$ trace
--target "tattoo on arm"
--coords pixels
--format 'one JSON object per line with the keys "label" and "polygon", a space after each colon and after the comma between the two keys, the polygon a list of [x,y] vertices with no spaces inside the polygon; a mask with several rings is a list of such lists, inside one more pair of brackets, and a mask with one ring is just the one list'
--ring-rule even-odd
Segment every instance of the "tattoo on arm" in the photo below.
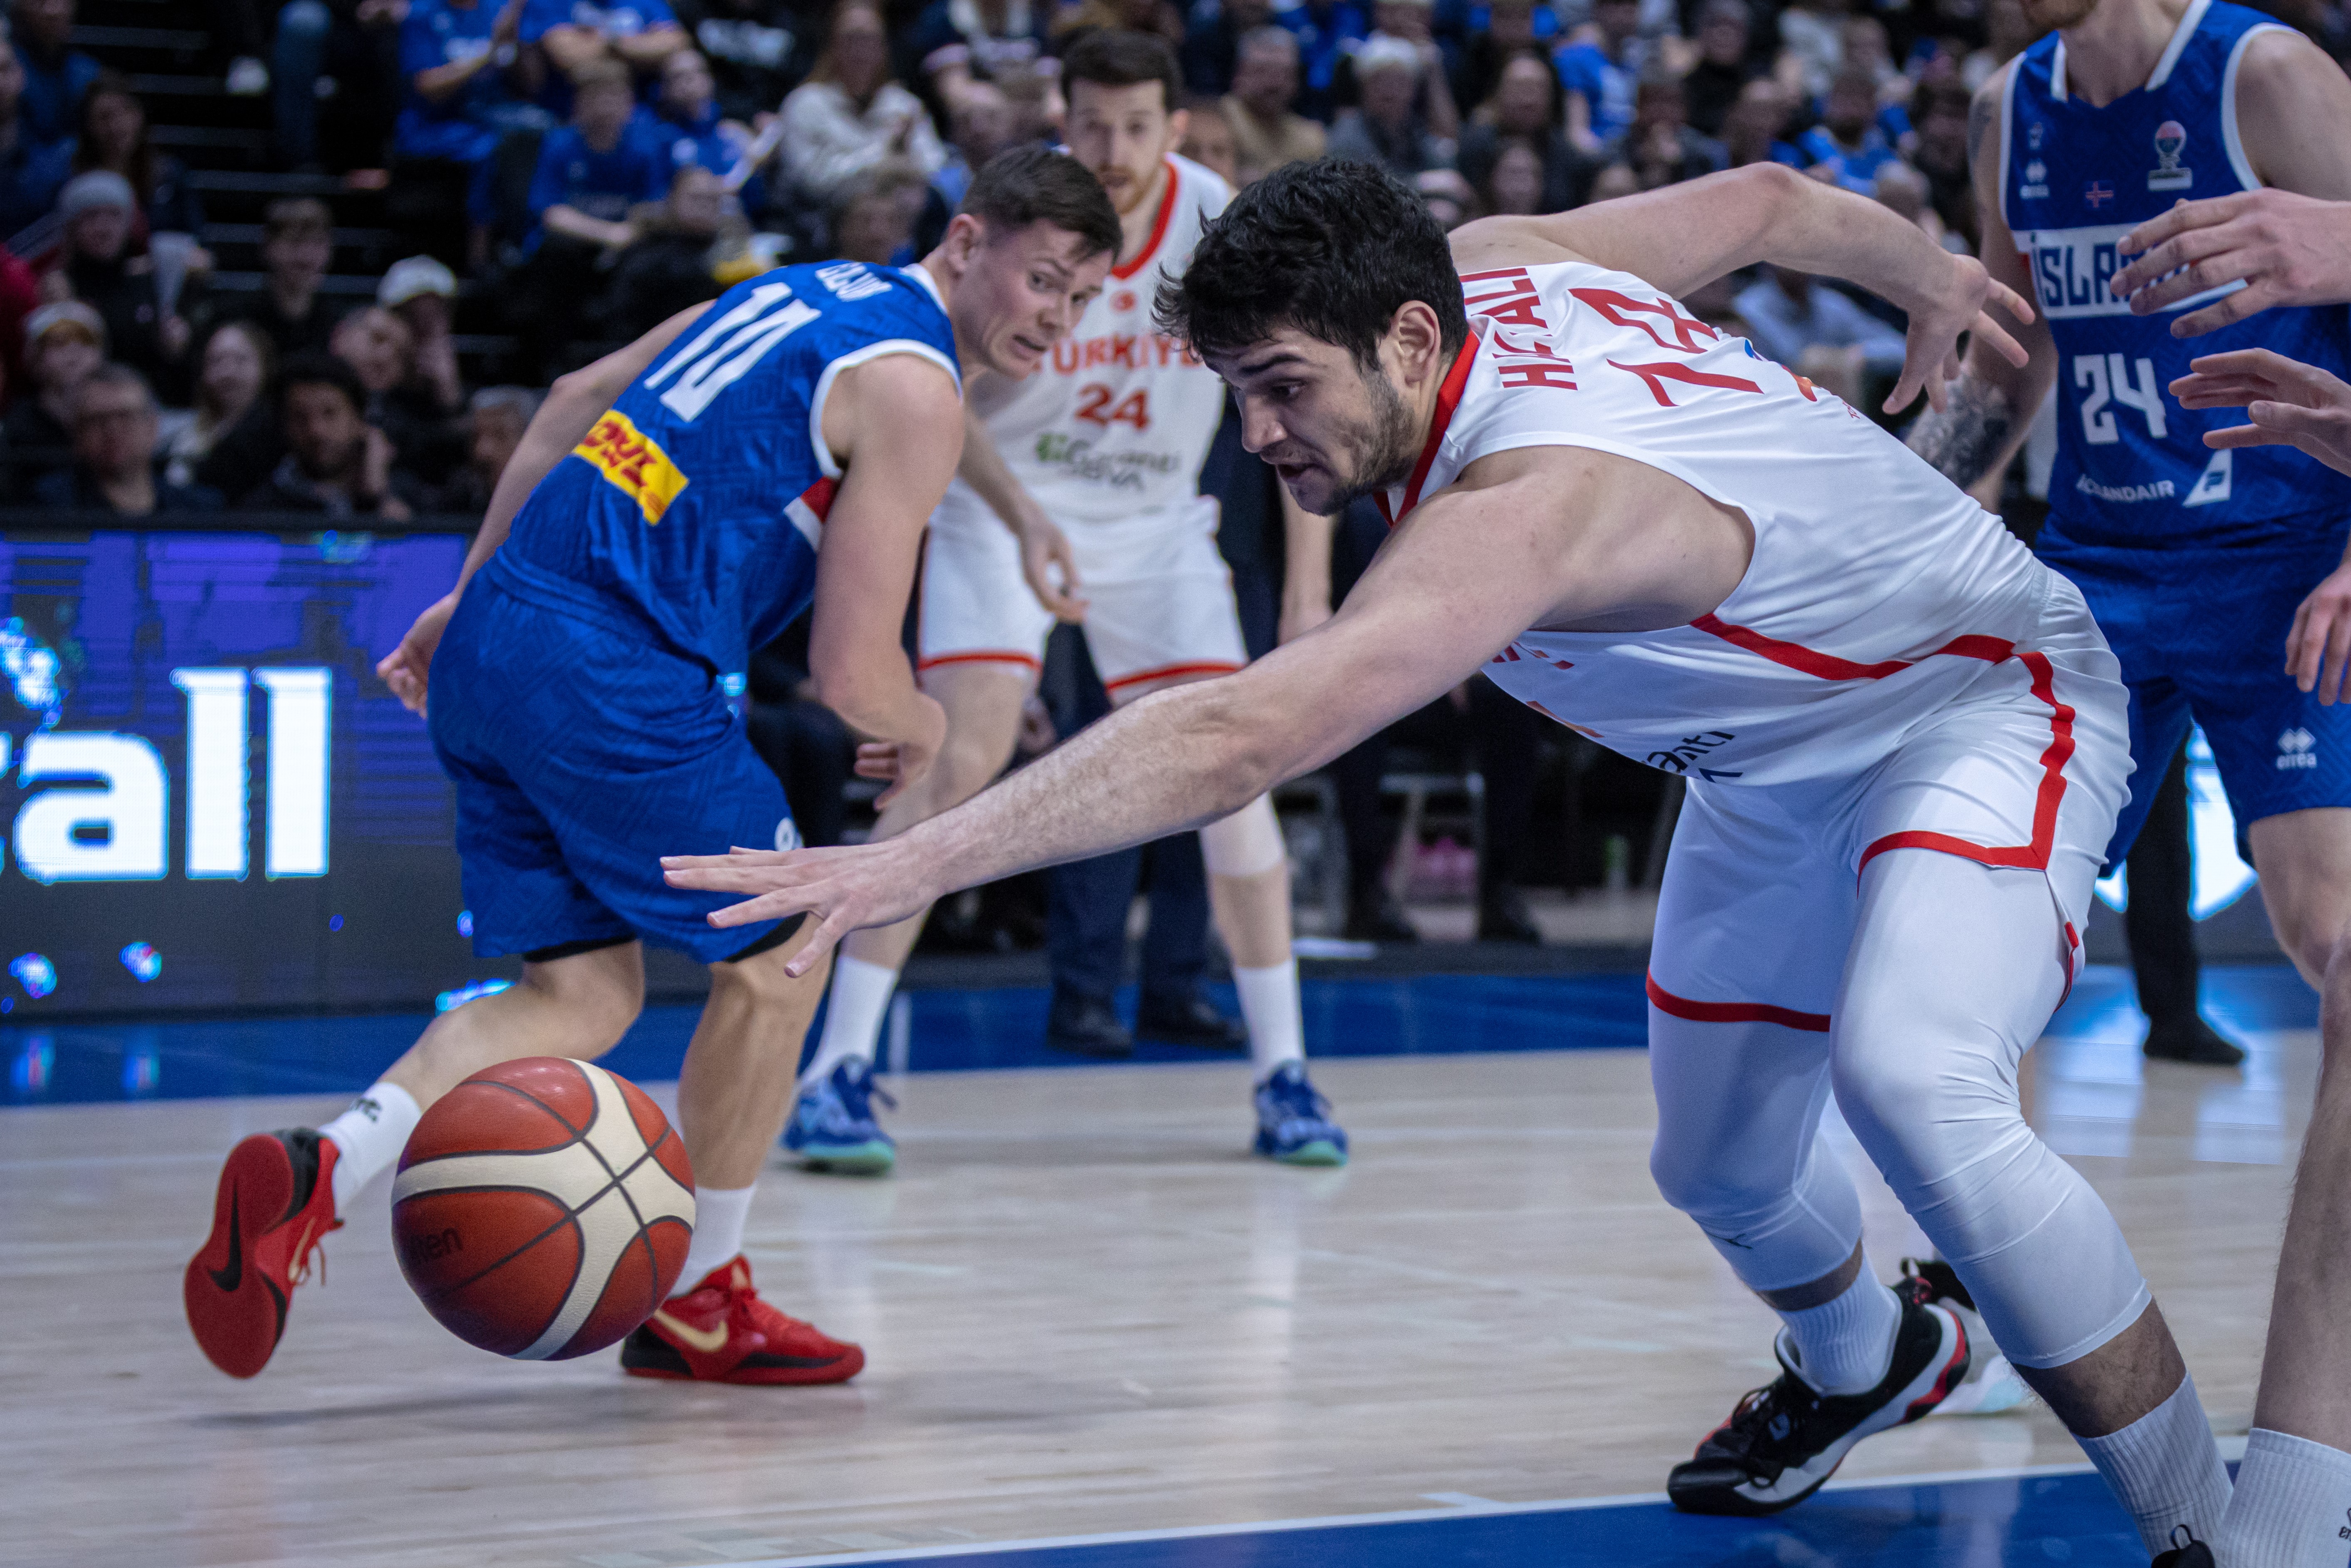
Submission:
{"label": "tattoo on arm", "polygon": [[1971,171],[1979,168],[1982,161],[1991,154],[1987,151],[1985,139],[2000,110],[2000,99],[1987,88],[1977,92],[1970,102],[1967,138]]}
{"label": "tattoo on arm", "polygon": [[1908,437],[1908,446],[1957,486],[1966,489],[1980,480],[2008,450],[2015,419],[2008,395],[1999,388],[1987,384],[1970,372],[1952,384],[1945,411],[1930,411],[1918,420]]}

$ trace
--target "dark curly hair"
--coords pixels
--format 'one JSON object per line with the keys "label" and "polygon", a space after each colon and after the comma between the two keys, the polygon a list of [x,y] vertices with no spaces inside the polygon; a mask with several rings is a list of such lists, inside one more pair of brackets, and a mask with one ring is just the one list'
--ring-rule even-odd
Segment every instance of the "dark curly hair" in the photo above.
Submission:
{"label": "dark curly hair", "polygon": [[1243,190],[1207,230],[1182,277],[1163,283],[1155,300],[1156,325],[1206,356],[1235,354],[1286,326],[1344,348],[1367,373],[1376,365],[1378,342],[1399,308],[1419,299],[1437,312],[1446,351],[1458,352],[1468,338],[1466,309],[1445,230],[1414,190],[1367,162],[1327,161],[1285,166]]}

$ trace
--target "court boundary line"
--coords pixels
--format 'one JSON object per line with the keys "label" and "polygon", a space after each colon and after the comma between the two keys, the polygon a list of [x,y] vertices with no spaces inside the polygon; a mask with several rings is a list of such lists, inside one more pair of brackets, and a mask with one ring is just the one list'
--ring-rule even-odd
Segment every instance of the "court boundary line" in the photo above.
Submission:
{"label": "court boundary line", "polygon": [[[1367,1513],[1015,1540],[908,1546],[903,1549],[853,1550],[813,1555],[715,1562],[704,1568],[826,1568],[843,1563],[888,1563],[977,1555],[990,1552],[1029,1552],[1236,1535],[1567,1511],[1667,1503],[1667,1495],[1662,1491],[1511,1503],[1489,1502]],[[1832,1492],[2097,1473],[2090,1463],[2077,1462],[1834,1479],[1820,1490]]]}

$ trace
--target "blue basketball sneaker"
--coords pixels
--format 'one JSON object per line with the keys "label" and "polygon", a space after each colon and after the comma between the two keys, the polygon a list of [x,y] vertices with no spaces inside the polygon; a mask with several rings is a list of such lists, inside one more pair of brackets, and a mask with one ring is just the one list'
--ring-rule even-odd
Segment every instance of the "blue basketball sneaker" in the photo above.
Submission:
{"label": "blue basketball sneaker", "polygon": [[813,1087],[803,1085],[783,1134],[783,1146],[800,1156],[807,1169],[860,1175],[889,1173],[895,1162],[894,1142],[877,1124],[871,1104],[875,1098],[894,1111],[897,1102],[885,1091],[877,1088],[870,1062],[852,1057],[838,1063],[830,1075]]}
{"label": "blue basketball sneaker", "polygon": [[1339,1166],[1348,1162],[1348,1142],[1346,1133],[1326,1116],[1331,1103],[1316,1091],[1307,1077],[1303,1061],[1292,1061],[1280,1065],[1254,1092],[1259,1124],[1253,1152],[1284,1164],[1311,1166]]}

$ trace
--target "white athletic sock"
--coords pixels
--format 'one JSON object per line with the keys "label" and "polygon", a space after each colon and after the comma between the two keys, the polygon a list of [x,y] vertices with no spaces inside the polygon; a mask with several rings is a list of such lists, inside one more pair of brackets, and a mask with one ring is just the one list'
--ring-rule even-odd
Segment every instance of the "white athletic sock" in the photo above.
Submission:
{"label": "white athletic sock", "polygon": [[816,1052],[800,1081],[810,1088],[823,1082],[841,1061],[856,1058],[872,1062],[891,1000],[899,977],[898,971],[843,955],[837,957],[828,998],[827,1014]]}
{"label": "white athletic sock", "polygon": [[1262,969],[1235,967],[1232,973],[1249,1040],[1254,1081],[1261,1083],[1284,1063],[1303,1059],[1303,1025],[1295,958]]}
{"label": "white athletic sock", "polygon": [[2330,1446],[2258,1427],[2251,1432],[2235,1488],[2218,1532],[2218,1560],[2233,1568],[2341,1568],[2351,1545],[2351,1455]]}
{"label": "white athletic sock", "polygon": [[365,1092],[350,1108],[319,1129],[321,1134],[335,1141],[340,1155],[331,1179],[332,1196],[337,1216],[341,1218],[352,1197],[376,1176],[395,1164],[421,1117],[422,1110],[405,1088],[381,1081]]}
{"label": "white athletic sock", "polygon": [[1850,1395],[1868,1391],[1884,1379],[1890,1365],[1902,1312],[1893,1291],[1878,1281],[1866,1264],[1844,1292],[1823,1305],[1793,1311],[1782,1310],[1788,1358],[1806,1383],[1825,1395]]}
{"label": "white athletic sock", "polygon": [[[2076,1438],[2132,1519],[2151,1555],[2171,1548],[2176,1526],[2187,1525],[2196,1541],[2213,1542],[2231,1503],[2231,1484],[2191,1377],[2187,1377],[2168,1398],[2137,1421],[2105,1437]],[[2281,1568],[2287,1559],[2262,1556],[2240,1561]],[[2338,1545],[2335,1555],[2339,1560],[2351,1552]]]}
{"label": "white athletic sock", "polygon": [[696,1186],[695,1194],[695,1208],[694,1230],[687,1255],[672,1297],[690,1293],[709,1272],[730,1261],[742,1251],[747,1215],[757,1186],[736,1189],[714,1189]]}

